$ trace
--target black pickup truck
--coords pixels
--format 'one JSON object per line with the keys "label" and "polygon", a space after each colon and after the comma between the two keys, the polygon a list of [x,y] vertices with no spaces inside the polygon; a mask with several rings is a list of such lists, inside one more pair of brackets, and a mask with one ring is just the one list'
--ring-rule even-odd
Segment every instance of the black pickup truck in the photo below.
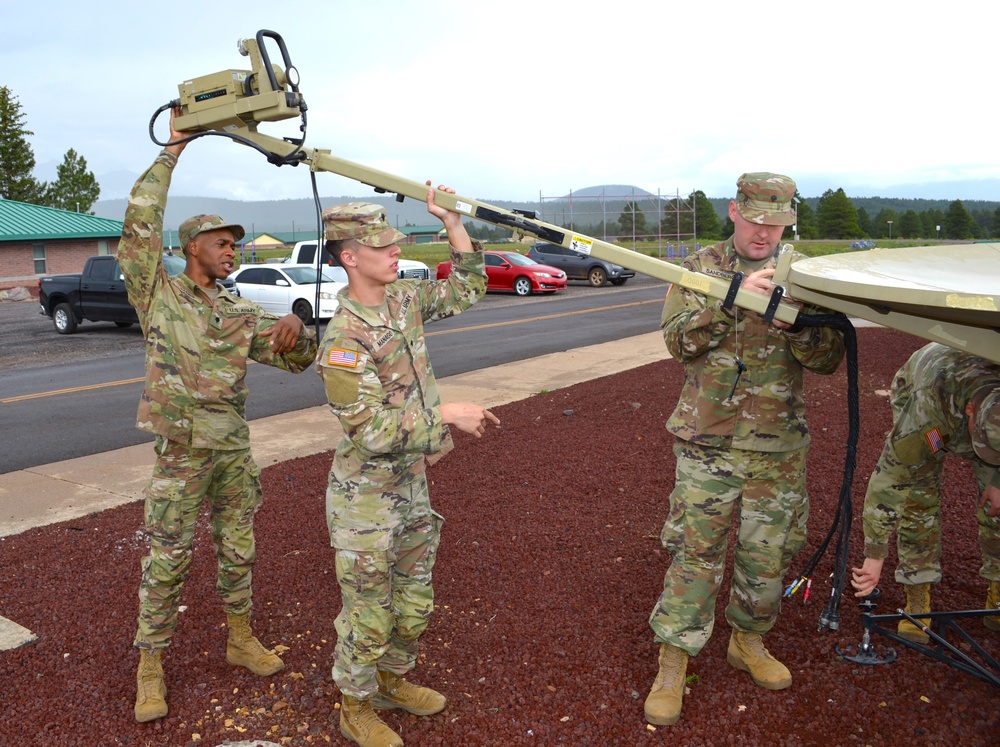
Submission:
{"label": "black pickup truck", "polygon": [[[61,334],[70,334],[76,331],[77,326],[82,320],[114,322],[118,327],[127,327],[138,322],[137,313],[128,300],[124,277],[115,256],[109,254],[87,258],[83,273],[49,276],[39,279],[40,314],[51,317],[56,331]],[[163,258],[164,266],[172,277],[185,269],[184,257],[166,253]],[[219,284],[238,295],[235,283],[228,278]]]}

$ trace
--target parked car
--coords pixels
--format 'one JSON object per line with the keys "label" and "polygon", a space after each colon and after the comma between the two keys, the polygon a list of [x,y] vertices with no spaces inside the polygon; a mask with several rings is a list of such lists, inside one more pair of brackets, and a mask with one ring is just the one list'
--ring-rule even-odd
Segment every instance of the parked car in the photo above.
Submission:
{"label": "parked car", "polygon": [[[172,277],[180,274],[184,271],[186,264],[186,258],[181,254],[165,253],[163,256],[163,264],[168,273]],[[217,284],[225,288],[230,292],[237,296],[241,295],[232,275],[224,279],[217,279]]]}
{"label": "parked car", "polygon": [[537,261],[562,269],[570,280],[587,280],[591,286],[599,287],[608,282],[616,286],[624,285],[628,279],[634,277],[635,272],[612,263],[557,245],[545,242],[536,242],[526,254]]}
{"label": "parked car", "polygon": [[[73,334],[82,320],[114,322],[119,327],[126,328],[138,322],[138,315],[128,300],[124,277],[115,255],[99,255],[87,259],[82,273],[47,276],[39,279],[39,295],[40,313],[52,318],[54,327],[59,334]],[[176,276],[185,269],[186,261],[182,256],[163,254],[163,265],[170,276]],[[217,282],[231,292],[240,295],[232,277]]]}
{"label": "parked car", "polygon": [[[282,317],[292,312],[306,324],[314,320],[314,308],[316,304],[316,291],[317,269],[315,265],[309,264],[287,265],[266,264],[262,265],[249,265],[242,267],[232,275],[240,288],[241,296],[256,303],[268,311]],[[347,274],[341,267],[323,266],[319,293],[319,319],[331,318],[338,306],[337,292],[347,284]]]}
{"label": "parked car", "polygon": [[[315,267],[316,257],[316,241],[300,241],[295,244],[291,253],[286,260],[289,264],[309,264]],[[396,261],[398,265],[397,278],[418,279],[429,279],[430,275],[429,267],[424,263],[414,260],[400,258]],[[321,262],[328,267],[335,267],[332,257],[324,248],[321,252]]]}
{"label": "parked car", "polygon": [[[565,273],[554,267],[539,263],[527,256],[511,251],[489,251],[483,251],[488,281],[487,291],[511,291],[520,296],[526,296],[534,292],[555,292],[566,287],[567,279]],[[447,278],[451,271],[451,261],[438,264],[436,276],[438,280]]]}

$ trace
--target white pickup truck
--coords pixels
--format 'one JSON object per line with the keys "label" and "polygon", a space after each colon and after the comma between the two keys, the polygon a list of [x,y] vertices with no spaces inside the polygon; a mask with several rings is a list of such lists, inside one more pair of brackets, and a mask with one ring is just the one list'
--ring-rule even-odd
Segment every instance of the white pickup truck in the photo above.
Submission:
{"label": "white pickup truck", "polygon": [[[294,245],[291,256],[285,261],[290,264],[307,264],[315,266],[316,260],[316,248],[317,244],[315,240],[298,242]],[[430,275],[428,266],[422,262],[398,258],[398,277],[410,279],[429,279]],[[333,265],[333,257],[323,248],[321,260],[324,264]]]}

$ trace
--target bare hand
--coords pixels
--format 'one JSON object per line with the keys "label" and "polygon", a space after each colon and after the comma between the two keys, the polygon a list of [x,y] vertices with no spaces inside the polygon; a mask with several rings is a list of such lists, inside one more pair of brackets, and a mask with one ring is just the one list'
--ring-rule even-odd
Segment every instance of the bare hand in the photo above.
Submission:
{"label": "bare hand", "polygon": [[855,597],[863,597],[868,595],[877,587],[881,572],[884,563],[884,559],[865,558],[861,568],[852,568],[852,585],[856,590]]}
{"label": "bare hand", "polygon": [[174,142],[182,139],[191,133],[181,132],[174,129],[174,119],[184,114],[180,106],[171,108],[170,123],[170,133],[169,142],[173,144],[165,146],[166,150],[178,157],[187,145],[187,141],[178,143]]}
{"label": "bare hand", "polygon": [[499,425],[500,421],[494,414],[477,404],[465,402],[442,404],[441,409],[443,423],[453,425],[462,431],[479,438],[484,434],[488,423]]}
{"label": "bare hand", "polygon": [[[751,273],[745,277],[741,287],[747,290],[764,295],[770,296],[774,291],[777,286],[774,284],[772,279],[775,272],[775,268],[765,268]],[[780,329],[789,329],[792,325],[777,319],[772,319],[771,324]],[[800,309],[802,304],[786,297],[782,301],[797,305]]]}
{"label": "bare hand", "polygon": [[303,322],[294,314],[288,314],[280,319],[271,327],[259,333],[261,337],[271,337],[270,346],[273,352],[277,354],[287,353],[294,349],[304,326]]}
{"label": "bare hand", "polygon": [[993,486],[987,486],[981,496],[979,504],[982,507],[986,507],[986,512],[987,516],[992,517],[1000,516],[1000,489]]}

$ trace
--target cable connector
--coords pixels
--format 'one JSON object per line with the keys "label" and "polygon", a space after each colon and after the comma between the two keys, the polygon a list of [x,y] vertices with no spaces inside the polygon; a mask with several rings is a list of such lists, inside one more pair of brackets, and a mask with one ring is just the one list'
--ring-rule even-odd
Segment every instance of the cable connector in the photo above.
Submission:
{"label": "cable connector", "polygon": [[811,580],[807,577],[803,576],[800,577],[786,588],[783,594],[784,597],[789,597],[795,594],[804,583],[808,582],[811,587]]}

